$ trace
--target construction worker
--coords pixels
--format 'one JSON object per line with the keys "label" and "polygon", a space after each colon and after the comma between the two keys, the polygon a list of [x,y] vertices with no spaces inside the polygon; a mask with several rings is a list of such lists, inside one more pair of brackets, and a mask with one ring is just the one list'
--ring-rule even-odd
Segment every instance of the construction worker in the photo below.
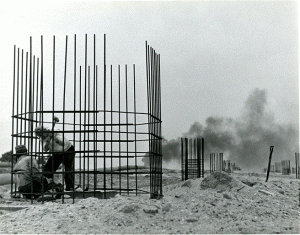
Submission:
{"label": "construction worker", "polygon": [[17,145],[15,148],[15,154],[17,161],[13,168],[12,172],[14,175],[15,180],[18,186],[18,191],[25,197],[29,199],[33,197],[34,198],[39,197],[38,193],[41,193],[43,188],[42,183],[44,184],[44,192],[48,188],[48,184],[47,180],[43,178],[38,168],[38,165],[35,159],[27,155],[27,149],[25,145]]}
{"label": "construction worker", "polygon": [[71,143],[67,138],[63,137],[61,133],[52,133],[49,129],[42,126],[35,127],[35,135],[39,138],[41,143],[43,147],[43,150],[47,152],[47,151],[52,152],[52,156],[48,159],[44,167],[44,172],[45,172],[44,176],[48,178],[53,180],[54,174],[53,174],[59,167],[61,163],[63,163],[66,171],[65,175],[66,191],[70,191],[74,190],[74,167],[75,151],[74,147]]}

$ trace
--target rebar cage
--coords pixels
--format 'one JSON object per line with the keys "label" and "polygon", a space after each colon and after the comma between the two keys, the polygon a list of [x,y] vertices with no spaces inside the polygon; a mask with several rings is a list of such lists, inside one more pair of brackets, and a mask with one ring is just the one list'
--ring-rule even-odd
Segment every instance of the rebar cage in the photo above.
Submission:
{"label": "rebar cage", "polygon": [[224,171],[224,164],[223,157],[223,153],[210,153],[210,173],[215,172],[220,171],[218,172]]}
{"label": "rebar cage", "polygon": [[182,177],[182,181],[197,178],[204,177],[204,138],[193,138],[195,139],[189,138],[181,138],[181,155]]}
{"label": "rebar cage", "polygon": [[290,160],[282,160],[281,162],[282,170],[282,174],[285,175],[290,175],[291,173]]}
{"label": "rebar cage", "polygon": [[[32,38],[30,36],[30,51],[25,53],[23,49],[14,47],[13,101],[12,114],[12,149],[21,144],[26,146],[28,150],[28,155],[39,163],[40,174],[44,174],[45,163],[54,152],[44,152],[34,131],[36,127],[41,125],[48,127],[48,131],[54,135],[59,134],[70,141],[75,148],[75,162],[72,170],[66,171],[63,163],[58,170],[52,172],[55,179],[65,188],[64,178],[66,173],[73,173],[75,180],[75,186],[79,184],[84,191],[68,193],[74,198],[79,197],[97,196],[103,198],[107,198],[117,193],[122,194],[130,194],[149,193],[151,198],[162,198],[162,153],[161,120],[160,55],[146,43],[146,80],[147,88],[144,93],[149,110],[137,112],[137,106],[146,107],[146,103],[141,105],[136,101],[143,100],[137,94],[142,88],[136,87],[137,81],[135,63],[130,70],[127,65],[121,66],[106,65],[106,35],[104,35],[103,46],[103,74],[99,76],[98,53],[95,34],[90,41],[85,34],[83,46],[84,50],[78,50],[79,41],[75,34],[72,49],[68,45],[68,35],[65,40],[64,54],[56,51],[56,37],[53,36],[52,48],[47,55],[51,58],[46,60],[43,35],[41,36],[40,51],[40,58],[33,55]],[[52,193],[43,191],[40,193],[42,198]],[[59,121],[54,125],[54,117],[58,117]],[[62,191],[62,202],[67,193]],[[12,184],[12,192],[17,190]],[[16,162],[12,161],[12,170]],[[12,171],[12,182],[15,174]],[[142,161],[147,157],[149,161]],[[142,163],[149,162],[149,166]],[[151,176],[145,178],[145,174]],[[60,76],[56,75],[60,72]]]}
{"label": "rebar cage", "polygon": [[275,173],[281,173],[282,169],[281,164],[281,162],[275,162],[274,165],[274,169]]}
{"label": "rebar cage", "polygon": [[300,154],[296,152],[295,155],[295,169],[296,179],[300,179],[300,163],[299,165],[300,161]]}
{"label": "rebar cage", "polygon": [[232,169],[231,171],[231,161],[229,160],[223,160],[223,170],[229,173],[231,173]]}

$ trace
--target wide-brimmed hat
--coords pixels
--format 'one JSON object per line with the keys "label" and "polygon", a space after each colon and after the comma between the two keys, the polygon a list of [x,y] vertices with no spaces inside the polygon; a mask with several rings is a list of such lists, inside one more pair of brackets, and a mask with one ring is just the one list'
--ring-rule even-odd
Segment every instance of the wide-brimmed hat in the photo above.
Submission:
{"label": "wide-brimmed hat", "polygon": [[27,147],[24,145],[17,145],[15,148],[16,154],[22,154],[27,153]]}

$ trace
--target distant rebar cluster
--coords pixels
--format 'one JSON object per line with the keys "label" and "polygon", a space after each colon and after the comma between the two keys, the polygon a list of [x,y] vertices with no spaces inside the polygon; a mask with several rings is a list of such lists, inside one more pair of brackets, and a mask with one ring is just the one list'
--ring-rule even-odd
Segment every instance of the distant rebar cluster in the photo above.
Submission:
{"label": "distant rebar cluster", "polygon": [[183,182],[185,180],[197,178],[204,177],[204,139],[202,138],[181,138],[181,158],[182,174],[182,178]]}
{"label": "distant rebar cluster", "polygon": [[297,153],[296,151],[295,156],[295,170],[296,178],[299,179],[300,179],[300,153]]}
{"label": "distant rebar cluster", "polygon": [[[300,178],[300,166],[299,153],[296,152],[295,155],[295,165],[294,167],[291,163],[291,160],[281,160],[280,162],[276,162],[272,165],[270,167],[270,172],[275,173],[280,173],[283,175],[290,175],[292,174],[296,176],[296,180]],[[267,172],[267,168],[264,168],[264,172]]]}
{"label": "distant rebar cluster", "polygon": [[223,153],[210,153],[210,172],[214,172],[219,171],[219,172],[223,171]]}
{"label": "distant rebar cluster", "polygon": [[[45,163],[54,152],[44,151],[34,131],[37,126],[47,127],[52,134],[58,133],[70,140],[75,148],[75,164],[72,172],[75,176],[75,183],[83,188],[83,192],[74,192],[70,194],[73,199],[77,197],[98,196],[102,198],[107,198],[117,193],[128,194],[149,193],[151,198],[162,198],[162,156],[161,111],[160,56],[146,43],[146,88],[144,94],[148,104],[137,103],[144,98],[136,94],[144,87],[137,87],[136,69],[134,64],[131,69],[126,65],[111,66],[106,65],[106,35],[104,35],[103,46],[103,62],[100,66],[97,61],[99,60],[96,35],[90,41],[86,34],[81,47],[75,34],[73,41],[69,42],[68,35],[65,39],[64,54],[57,50],[56,37],[53,35],[52,48],[47,54],[49,59],[45,59],[44,39],[41,35],[40,48],[40,57],[34,56],[31,36],[29,53],[14,46],[13,102],[12,109],[12,150],[17,145],[25,145],[28,150],[28,155],[37,160],[42,175]],[[66,170],[63,165],[58,170],[52,172],[59,181],[64,185]],[[145,157],[149,159],[150,164],[149,168],[143,165],[141,160]],[[138,107],[145,107],[148,105],[148,110],[140,112],[136,111]],[[60,118],[53,128],[53,119],[56,117]],[[40,197],[44,197],[52,193],[43,192]],[[104,70],[100,74],[100,67]],[[63,199],[66,194],[62,192]],[[146,178],[145,174],[151,176]]]}

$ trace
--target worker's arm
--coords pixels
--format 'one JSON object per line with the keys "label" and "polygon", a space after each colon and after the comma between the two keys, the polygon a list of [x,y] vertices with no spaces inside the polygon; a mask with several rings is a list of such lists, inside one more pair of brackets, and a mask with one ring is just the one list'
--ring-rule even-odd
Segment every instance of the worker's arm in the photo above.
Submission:
{"label": "worker's arm", "polygon": [[51,140],[51,136],[49,134],[49,136],[44,139],[46,140],[43,140],[43,143],[45,143],[43,146],[43,150],[45,151],[49,151],[50,149],[50,145],[51,141],[49,140]]}

